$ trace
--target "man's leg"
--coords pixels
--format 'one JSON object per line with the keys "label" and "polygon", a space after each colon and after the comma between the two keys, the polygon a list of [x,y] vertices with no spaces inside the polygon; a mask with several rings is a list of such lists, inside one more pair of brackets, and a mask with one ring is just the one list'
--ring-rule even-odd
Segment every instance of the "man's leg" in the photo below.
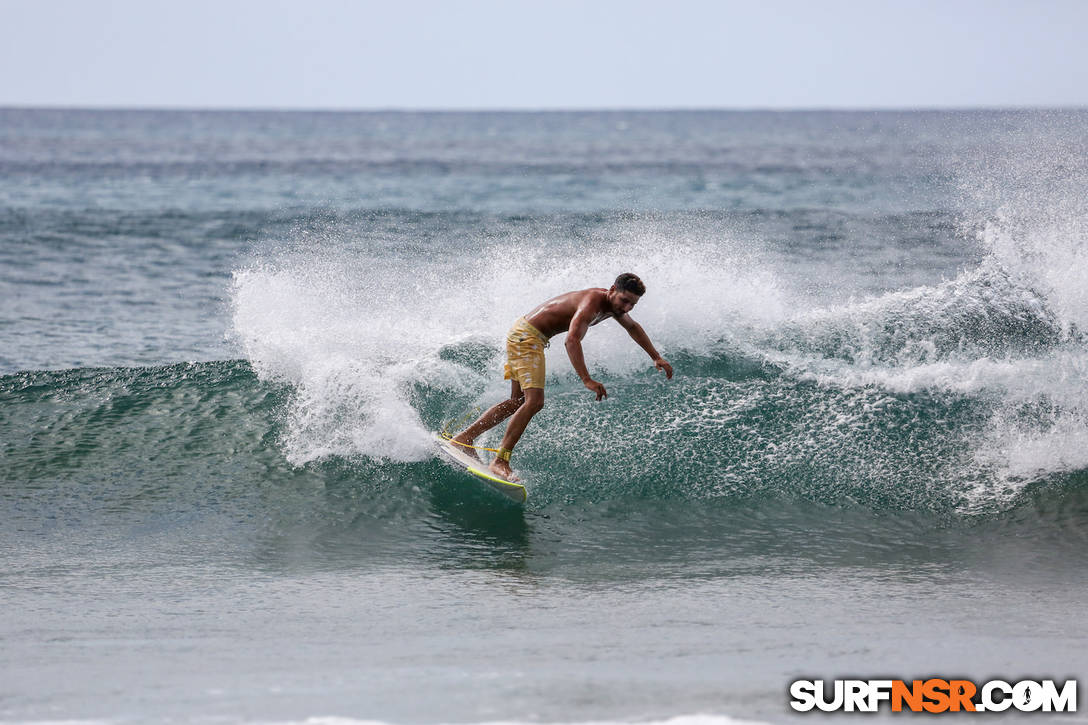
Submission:
{"label": "man's leg", "polygon": [[[486,411],[471,425],[452,439],[452,440],[470,447],[478,436],[502,422],[515,413],[526,399],[517,380],[512,380],[510,398],[493,406]],[[463,451],[478,458],[474,449],[465,447]]]}
{"label": "man's leg", "polygon": [[[531,418],[544,407],[544,390],[539,388],[529,388],[524,391],[524,403],[517,408],[506,429],[500,448],[512,450],[519,440]],[[489,470],[505,478],[513,480],[511,467],[507,461],[496,457],[489,466]]]}

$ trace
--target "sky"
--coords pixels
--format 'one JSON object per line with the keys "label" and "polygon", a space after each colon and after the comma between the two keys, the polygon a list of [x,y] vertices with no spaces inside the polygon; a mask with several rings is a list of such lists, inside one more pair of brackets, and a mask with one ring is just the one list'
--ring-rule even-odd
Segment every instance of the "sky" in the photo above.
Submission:
{"label": "sky", "polygon": [[1088,0],[672,0],[656,2],[637,0],[211,0],[0,0],[0,106],[280,109],[931,108],[1088,106]]}

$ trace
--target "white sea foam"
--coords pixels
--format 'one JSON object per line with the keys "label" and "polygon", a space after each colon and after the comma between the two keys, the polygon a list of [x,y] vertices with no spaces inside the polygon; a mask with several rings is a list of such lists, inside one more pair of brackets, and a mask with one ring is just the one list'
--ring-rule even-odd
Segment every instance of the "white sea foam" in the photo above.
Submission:
{"label": "white sea foam", "polygon": [[[590,721],[568,720],[552,720],[544,723],[514,720],[485,721],[479,725],[765,725],[760,721],[736,719],[725,715],[696,714],[677,716],[665,719],[651,720],[596,720]],[[259,725],[389,725],[380,721],[366,720],[338,717],[313,717],[298,721],[264,721]]]}
{"label": "white sea foam", "polygon": [[[236,337],[260,376],[289,383],[295,393],[286,417],[285,451],[292,462],[299,465],[328,455],[360,455],[404,461],[420,460],[430,455],[429,433],[412,404],[414,386],[423,385],[463,394],[474,391],[483,406],[496,401],[509,388],[502,381],[502,340],[513,321],[547,298],[572,289],[609,285],[619,272],[636,271],[649,287],[634,314],[662,352],[684,350],[710,355],[730,331],[784,316],[786,307],[774,278],[745,252],[727,253],[728,244],[665,237],[660,231],[628,229],[590,249],[568,241],[529,239],[482,245],[471,255],[438,250],[432,255],[330,253],[326,250],[351,246],[333,236],[304,248],[297,245],[234,273],[233,318]],[[621,376],[652,368],[650,361],[616,324],[597,327],[585,340],[586,356],[594,372]],[[486,367],[473,370],[446,360],[442,352],[462,344],[490,350]],[[553,349],[548,356],[549,377],[556,379],[573,376],[567,356]]]}
{"label": "white sea foam", "polygon": [[1013,359],[983,363],[991,368],[985,378],[1001,397],[993,412],[988,431],[978,443],[975,458],[980,468],[992,475],[978,477],[969,500],[974,504],[997,499],[1011,499],[1028,484],[1052,475],[1088,469],[1088,345],[1083,335],[1088,331],[1088,172],[1083,133],[1068,135],[1061,146],[1034,148],[1031,154],[1006,158],[992,166],[989,174],[997,176],[989,188],[1003,188],[1002,203],[981,228],[979,240],[992,262],[1002,268],[1016,284],[1040,296],[1062,333],[1061,341]]}
{"label": "white sea foam", "polygon": [[925,392],[950,393],[985,401],[992,411],[984,431],[973,439],[973,467],[958,478],[971,486],[964,494],[964,508],[988,510],[1014,498],[1026,485],[1049,476],[1088,469],[1088,348],[1084,336],[1088,328],[1088,170],[1082,157],[1068,157],[1052,149],[1033,148],[1028,156],[988,159],[985,170],[975,169],[974,193],[993,208],[978,226],[978,240],[986,255],[983,264],[939,285],[904,290],[835,307],[803,311],[768,334],[767,356],[801,376],[829,386],[860,388],[870,386],[900,394]]}
{"label": "white sea foam", "polygon": [[[762,721],[746,720],[715,714],[693,714],[653,720],[553,720],[545,722],[510,720],[484,721],[478,725],[765,725]],[[395,725],[384,721],[337,716],[315,716],[294,720],[266,720],[215,716],[217,717],[169,718],[169,722],[197,725]],[[70,719],[66,720],[0,720],[0,725],[124,725],[134,721],[127,719]],[[155,721],[155,718],[140,718],[141,722]]]}

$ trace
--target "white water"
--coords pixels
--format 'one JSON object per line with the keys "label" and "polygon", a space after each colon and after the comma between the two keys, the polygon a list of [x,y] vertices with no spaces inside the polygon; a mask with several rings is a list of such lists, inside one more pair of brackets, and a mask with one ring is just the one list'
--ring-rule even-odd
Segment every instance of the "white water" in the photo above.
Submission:
{"label": "white water", "polygon": [[[677,716],[660,720],[620,721],[616,720],[600,721],[579,721],[544,723],[511,720],[483,722],[479,725],[762,725],[761,721],[741,720],[724,715],[708,714],[694,714]],[[184,722],[221,725],[392,725],[383,721],[337,716],[313,716],[297,720],[255,720],[224,718],[200,718]],[[70,719],[58,720],[0,721],[0,725],[123,725],[131,721],[125,720]]]}
{"label": "white water", "polygon": [[[312,251],[287,253],[235,272],[233,290],[234,329],[245,353],[261,377],[291,383],[296,393],[287,416],[286,452],[291,463],[302,464],[329,455],[421,460],[431,455],[429,434],[412,405],[413,386],[421,385],[476,397],[486,406],[508,394],[509,384],[502,381],[502,342],[512,322],[547,298],[575,289],[609,285],[620,272],[636,271],[649,289],[631,315],[643,325],[662,354],[681,350],[712,356],[731,331],[784,317],[786,307],[774,277],[759,267],[750,255],[724,253],[706,241],[668,239],[629,228],[622,238],[589,251],[566,244],[547,246],[548,239],[519,240],[483,247],[463,256],[441,251],[432,256],[326,254]],[[618,325],[605,323],[593,329],[584,342],[585,357],[595,372],[624,377],[653,367],[650,361]],[[441,358],[442,351],[464,344],[490,350],[489,363],[475,371]],[[549,380],[574,379],[560,343],[548,355]],[[334,249],[343,241],[333,238],[323,242]]]}
{"label": "white water", "polygon": [[[501,340],[512,321],[549,297],[572,289],[608,285],[618,272],[635,271],[646,281],[649,291],[633,312],[665,357],[682,352],[707,359],[740,354],[784,367],[789,375],[839,389],[897,395],[931,392],[977,398],[992,406],[987,430],[969,439],[971,470],[953,472],[944,484],[960,487],[964,510],[985,509],[1012,500],[1028,484],[1051,475],[1088,468],[1088,357],[1082,335],[1088,328],[1088,246],[1085,202],[1047,197],[1047,205],[1033,205],[1021,194],[977,226],[985,260],[945,282],[830,306],[812,306],[784,287],[758,251],[724,237],[712,239],[646,219],[610,222],[591,247],[562,235],[502,240],[466,240],[460,249],[388,249],[332,234],[295,240],[234,274],[234,332],[260,376],[289,383],[295,391],[282,444],[289,460],[298,466],[331,455],[417,462],[431,456],[428,426],[419,418],[414,391],[421,385],[459,396],[472,405],[487,406],[503,397]],[[628,377],[649,369],[651,363],[618,326],[603,323],[583,343],[590,369],[605,376]],[[568,361],[558,345],[548,354],[549,382],[574,382]],[[450,361],[445,352],[474,349],[479,366]]]}

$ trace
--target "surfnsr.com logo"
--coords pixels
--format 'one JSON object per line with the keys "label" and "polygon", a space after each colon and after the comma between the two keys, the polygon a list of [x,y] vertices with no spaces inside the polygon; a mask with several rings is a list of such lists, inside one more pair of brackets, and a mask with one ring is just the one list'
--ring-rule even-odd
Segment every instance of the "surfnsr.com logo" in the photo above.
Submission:
{"label": "surfnsr.com logo", "polygon": [[968,680],[931,678],[926,680],[850,679],[829,681],[819,680],[797,680],[790,684],[791,707],[796,711],[807,712],[816,709],[826,712],[877,712],[886,702],[893,713],[905,711],[934,713],[957,712],[1001,712],[1011,709],[1023,712],[1077,712],[1077,680],[1068,680],[1059,686],[1054,680],[1022,680],[1013,684],[999,679],[977,684]]}

